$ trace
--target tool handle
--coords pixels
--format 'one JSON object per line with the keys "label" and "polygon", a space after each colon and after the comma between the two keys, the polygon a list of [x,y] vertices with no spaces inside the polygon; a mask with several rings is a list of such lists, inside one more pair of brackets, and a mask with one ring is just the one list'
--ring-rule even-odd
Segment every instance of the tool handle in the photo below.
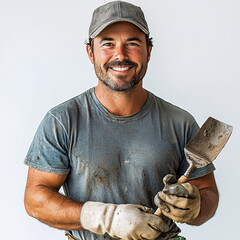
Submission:
{"label": "tool handle", "polygon": [[[183,175],[178,179],[178,181],[177,182],[181,184],[182,183],[186,183],[188,181],[188,177],[187,177]],[[155,212],[154,214],[160,216],[162,215],[162,213],[159,207]]]}
{"label": "tool handle", "polygon": [[159,207],[155,212],[154,214],[160,216],[162,215],[162,213]]}
{"label": "tool handle", "polygon": [[182,183],[186,183],[188,181],[188,177],[187,177],[184,175],[182,175],[178,180],[177,182],[181,184]]}

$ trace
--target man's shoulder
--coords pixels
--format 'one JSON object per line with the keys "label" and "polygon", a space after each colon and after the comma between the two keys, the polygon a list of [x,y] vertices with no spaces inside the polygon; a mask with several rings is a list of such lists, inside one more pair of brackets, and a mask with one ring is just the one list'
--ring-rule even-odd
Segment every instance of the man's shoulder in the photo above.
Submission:
{"label": "man's shoulder", "polygon": [[74,115],[78,112],[85,108],[89,101],[90,93],[92,90],[93,89],[89,89],[84,92],[62,103],[61,103],[54,107],[49,110],[49,113],[55,116],[68,115]]}
{"label": "man's shoulder", "polygon": [[163,99],[153,94],[152,94],[156,106],[159,110],[161,115],[164,115],[168,120],[169,122],[170,120],[177,121],[181,121],[179,122],[185,121],[193,123],[195,120],[191,113],[190,113],[186,110],[178,106]]}

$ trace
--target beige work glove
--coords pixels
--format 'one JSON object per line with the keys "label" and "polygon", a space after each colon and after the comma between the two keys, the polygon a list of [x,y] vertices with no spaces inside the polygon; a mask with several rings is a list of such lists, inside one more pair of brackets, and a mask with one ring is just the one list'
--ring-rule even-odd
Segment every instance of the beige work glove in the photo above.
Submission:
{"label": "beige work glove", "polygon": [[161,191],[157,193],[154,200],[155,204],[159,207],[164,215],[168,217],[174,221],[182,223],[189,223],[195,219],[199,215],[201,202],[200,199],[200,194],[198,188],[190,183],[185,183],[181,184],[179,183],[173,184],[169,184],[165,182],[165,188]]}
{"label": "beige work glove", "polygon": [[95,202],[89,201],[84,203],[80,214],[80,221],[83,228],[97,234],[102,235],[108,233],[111,237],[115,238],[136,240],[141,239],[154,239],[158,237],[162,232],[166,232],[170,229],[168,225],[162,218],[150,213],[151,209],[140,205],[126,204],[108,204],[100,202]]}

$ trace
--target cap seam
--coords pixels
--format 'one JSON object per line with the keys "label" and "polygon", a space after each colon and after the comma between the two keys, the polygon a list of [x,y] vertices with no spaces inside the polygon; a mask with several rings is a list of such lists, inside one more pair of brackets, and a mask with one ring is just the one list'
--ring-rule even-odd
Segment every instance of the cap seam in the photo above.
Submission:
{"label": "cap seam", "polygon": [[122,17],[120,15],[120,1],[118,1],[117,6],[118,18]]}

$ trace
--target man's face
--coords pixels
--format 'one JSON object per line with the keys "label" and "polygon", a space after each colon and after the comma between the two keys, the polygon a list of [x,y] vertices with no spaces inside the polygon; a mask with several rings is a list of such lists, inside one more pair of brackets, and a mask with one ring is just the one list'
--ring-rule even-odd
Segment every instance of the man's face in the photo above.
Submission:
{"label": "man's face", "polygon": [[139,83],[143,78],[146,72],[148,62],[150,58],[151,46],[147,50],[146,38],[143,32],[133,24],[125,22],[120,22],[111,25],[101,32],[94,40],[93,45],[94,43],[93,52],[88,45],[87,47],[88,55],[94,65],[95,71],[98,79],[113,90],[118,91],[123,91],[131,89]]}

